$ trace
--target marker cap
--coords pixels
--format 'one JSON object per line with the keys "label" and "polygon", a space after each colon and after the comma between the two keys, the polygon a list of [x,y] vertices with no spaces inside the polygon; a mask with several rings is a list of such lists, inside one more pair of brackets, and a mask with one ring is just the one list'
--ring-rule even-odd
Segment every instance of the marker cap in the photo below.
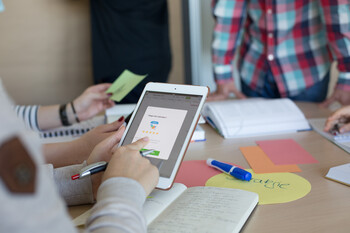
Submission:
{"label": "marker cap", "polygon": [[230,174],[231,175],[238,179],[240,179],[245,181],[249,181],[253,178],[252,177],[251,173],[242,169],[236,167]]}

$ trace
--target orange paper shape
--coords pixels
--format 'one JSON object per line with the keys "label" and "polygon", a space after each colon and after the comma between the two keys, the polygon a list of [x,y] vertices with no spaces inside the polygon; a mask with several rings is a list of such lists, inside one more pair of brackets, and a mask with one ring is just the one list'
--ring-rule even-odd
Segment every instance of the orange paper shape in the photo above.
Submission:
{"label": "orange paper shape", "polygon": [[301,172],[301,170],[298,166],[294,164],[288,165],[275,165],[264,152],[259,146],[250,146],[248,147],[241,147],[240,149],[244,156],[255,173],[270,173],[291,172]]}

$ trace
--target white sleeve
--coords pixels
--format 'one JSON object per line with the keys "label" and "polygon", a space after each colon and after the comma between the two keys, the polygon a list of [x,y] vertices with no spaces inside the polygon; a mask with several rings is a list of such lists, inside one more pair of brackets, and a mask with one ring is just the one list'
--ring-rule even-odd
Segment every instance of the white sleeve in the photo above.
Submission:
{"label": "white sleeve", "polygon": [[117,178],[111,178],[102,183],[98,191],[97,200],[97,204],[92,208],[92,213],[86,224],[86,231],[92,233],[127,232],[139,232],[137,233],[147,232],[146,221],[142,211],[143,205],[146,198],[146,194],[143,187],[137,181],[127,178],[119,177]]}
{"label": "white sleeve", "polygon": [[70,207],[72,205],[89,204],[94,203],[91,180],[89,176],[82,179],[72,180],[71,176],[79,173],[80,169],[86,166],[86,162],[81,164],[68,166],[54,169],[51,164],[45,165],[49,171],[54,180],[57,187],[60,195]]}

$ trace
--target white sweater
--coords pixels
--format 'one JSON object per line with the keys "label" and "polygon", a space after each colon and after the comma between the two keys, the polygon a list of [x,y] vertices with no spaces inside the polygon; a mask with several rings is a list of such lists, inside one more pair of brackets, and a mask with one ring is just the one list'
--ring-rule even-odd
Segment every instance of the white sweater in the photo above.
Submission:
{"label": "white sweater", "polygon": [[[36,176],[35,189],[34,193],[19,193],[11,192],[0,175],[0,232],[8,232],[15,233],[19,232],[48,233],[62,233],[77,232],[67,212],[66,203],[71,205],[75,204],[92,203],[93,199],[90,179],[77,180],[73,181],[70,179],[71,175],[76,174],[84,164],[55,169],[50,165],[43,165],[44,161],[42,156],[41,147],[37,134],[26,130],[23,123],[16,116],[13,110],[11,101],[3,88],[0,79],[0,150],[4,143],[14,138],[18,138],[31,157],[36,165]],[[142,209],[146,196],[143,187],[136,181],[126,178],[111,178],[104,182],[100,187],[98,191],[97,202],[94,207],[91,216],[88,220],[86,226],[86,232],[102,233],[109,232],[147,232],[145,219],[142,213]],[[14,153],[9,156],[16,156]]]}

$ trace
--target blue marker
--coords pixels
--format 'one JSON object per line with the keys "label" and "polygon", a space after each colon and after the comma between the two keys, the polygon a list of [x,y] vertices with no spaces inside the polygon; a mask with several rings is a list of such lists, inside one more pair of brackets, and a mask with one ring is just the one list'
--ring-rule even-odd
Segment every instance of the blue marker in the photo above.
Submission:
{"label": "blue marker", "polygon": [[213,159],[209,158],[208,160],[207,158],[207,165],[208,165],[217,169],[238,179],[245,181],[250,181],[252,177],[251,173],[240,168],[229,164],[223,163]]}

